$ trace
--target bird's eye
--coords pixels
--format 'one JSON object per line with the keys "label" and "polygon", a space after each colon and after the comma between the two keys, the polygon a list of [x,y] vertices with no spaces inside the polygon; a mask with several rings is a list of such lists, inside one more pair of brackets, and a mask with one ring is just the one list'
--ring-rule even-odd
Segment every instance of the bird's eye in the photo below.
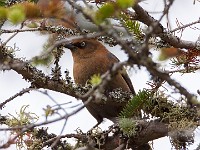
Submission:
{"label": "bird's eye", "polygon": [[72,45],[76,46],[78,48],[82,49],[86,47],[86,42],[84,41],[80,41],[82,42],[77,42]]}
{"label": "bird's eye", "polygon": [[80,47],[83,48],[87,45],[86,44],[84,41],[80,43]]}

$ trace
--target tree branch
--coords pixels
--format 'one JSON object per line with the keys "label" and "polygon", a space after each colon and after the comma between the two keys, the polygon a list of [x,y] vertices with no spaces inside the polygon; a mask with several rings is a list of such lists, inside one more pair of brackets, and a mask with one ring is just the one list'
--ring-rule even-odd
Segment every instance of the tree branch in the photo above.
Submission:
{"label": "tree branch", "polygon": [[[155,34],[161,38],[164,41],[168,43],[174,47],[178,48],[193,49],[200,49],[200,45],[196,42],[188,41],[179,39],[178,37],[172,35],[171,33],[164,31],[164,27],[155,19],[148,14],[142,7],[137,4],[132,8],[136,11],[134,12],[138,15],[136,15],[133,13],[132,12],[132,16],[139,21],[140,21],[148,26],[149,26],[155,23],[158,23],[158,25],[156,29],[154,29],[154,34]],[[130,12],[129,14],[131,14]]]}

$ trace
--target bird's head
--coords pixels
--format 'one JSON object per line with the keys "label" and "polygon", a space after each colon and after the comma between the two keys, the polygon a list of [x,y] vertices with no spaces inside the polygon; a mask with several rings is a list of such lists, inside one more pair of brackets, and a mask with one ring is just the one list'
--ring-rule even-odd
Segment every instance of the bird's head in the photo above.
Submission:
{"label": "bird's head", "polygon": [[64,47],[70,49],[72,53],[73,57],[81,58],[85,58],[92,57],[92,55],[104,52],[104,51],[108,51],[107,50],[100,42],[95,39],[91,39],[92,38],[88,39],[79,39],[73,40],[70,42],[64,45]]}

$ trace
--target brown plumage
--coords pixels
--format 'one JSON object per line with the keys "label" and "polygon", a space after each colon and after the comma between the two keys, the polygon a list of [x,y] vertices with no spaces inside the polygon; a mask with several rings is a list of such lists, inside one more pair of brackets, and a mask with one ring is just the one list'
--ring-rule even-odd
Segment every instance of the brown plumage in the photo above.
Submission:
{"label": "brown plumage", "polygon": [[[74,61],[73,72],[75,83],[84,86],[90,79],[94,74],[98,74],[102,75],[103,74],[111,68],[113,64],[119,62],[118,58],[106,49],[106,47],[101,44],[101,43],[94,39],[79,39],[73,41],[69,44],[66,44],[65,47],[70,49],[72,53],[73,59]],[[111,100],[108,99],[105,104],[99,104],[92,102],[89,103],[86,107],[93,117],[97,120],[98,124],[102,122],[104,117],[110,120],[115,122],[115,119],[119,114],[125,105],[126,105],[127,101],[123,102],[115,102]],[[105,92],[104,93],[107,97],[111,91],[117,88],[121,88],[122,90],[123,91],[132,92],[132,94],[136,94],[135,93],[133,86],[129,77],[124,68],[124,70],[116,74],[108,84],[105,88]]]}

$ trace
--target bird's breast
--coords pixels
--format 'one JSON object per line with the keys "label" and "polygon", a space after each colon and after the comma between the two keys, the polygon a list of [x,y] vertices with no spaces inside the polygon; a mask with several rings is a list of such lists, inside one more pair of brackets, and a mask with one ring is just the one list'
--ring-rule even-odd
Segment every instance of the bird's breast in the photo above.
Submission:
{"label": "bird's breast", "polygon": [[84,60],[80,62],[75,62],[73,68],[74,79],[76,84],[80,84],[84,86],[87,82],[87,81],[91,79],[91,75],[92,76],[95,74],[100,74],[100,75],[106,72],[109,69],[105,66],[106,65],[93,59],[89,59],[91,60]]}

